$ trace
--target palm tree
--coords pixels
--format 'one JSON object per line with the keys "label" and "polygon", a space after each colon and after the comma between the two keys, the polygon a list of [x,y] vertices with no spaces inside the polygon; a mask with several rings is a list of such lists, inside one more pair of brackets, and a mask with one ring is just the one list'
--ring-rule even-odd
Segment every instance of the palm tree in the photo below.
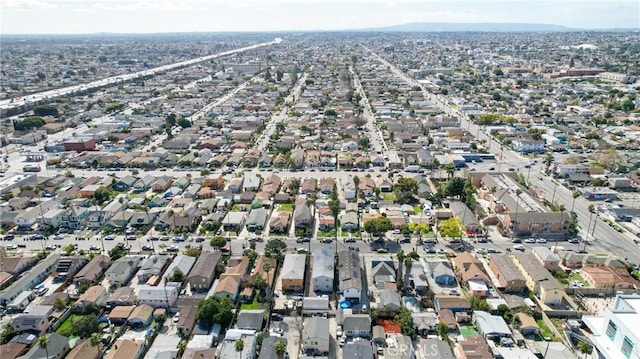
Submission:
{"label": "palm tree", "polygon": [[241,354],[244,348],[244,343],[243,339],[237,339],[235,342],[234,349],[235,347],[235,351],[239,353],[239,357],[241,357]]}
{"label": "palm tree", "polygon": [[353,175],[353,180],[355,188],[355,197],[357,201],[358,196],[360,180],[358,176],[356,174],[354,177]]}
{"label": "palm tree", "polygon": [[445,165],[445,167],[444,168],[447,173],[448,178],[453,177],[455,173],[456,168],[455,165],[450,163],[450,164]]}
{"label": "palm tree", "polygon": [[554,157],[552,152],[547,152],[545,156],[544,162],[546,166],[546,170],[544,171],[548,174],[549,173],[549,169],[554,160]]}
{"label": "palm tree", "polygon": [[516,230],[518,213],[519,201],[519,197],[522,192],[520,189],[517,189],[516,192],[516,202],[515,215],[515,219],[512,231],[512,235],[511,239],[513,240],[514,239]]}
{"label": "palm tree", "polygon": [[271,261],[269,260],[265,260],[262,264],[262,269],[266,274],[267,272],[267,302],[271,302],[271,280],[270,282],[271,277],[268,272],[271,272]]}
{"label": "palm tree", "polygon": [[274,347],[274,351],[278,359],[283,359],[286,351],[286,347],[287,347],[284,341],[280,340],[279,340],[275,343]]}
{"label": "palm tree", "polygon": [[48,359],[49,357],[48,348],[48,344],[49,346],[50,342],[49,338],[44,335],[43,335],[38,338],[37,343],[39,347],[45,350],[46,358]]}
{"label": "palm tree", "polygon": [[169,209],[167,213],[170,219],[171,218],[173,221],[173,230],[175,230],[175,213],[173,209]]}
{"label": "palm tree", "polygon": [[398,268],[399,272],[398,278],[403,278],[403,274],[402,276],[403,270],[403,264],[406,257],[406,256],[403,250],[401,248],[397,253],[397,257],[399,264]]}
{"label": "palm tree", "polygon": [[99,333],[92,333],[89,339],[90,343],[92,347],[98,346],[99,347],[102,342],[102,340]]}
{"label": "palm tree", "polygon": [[580,196],[580,192],[578,191],[573,191],[572,194],[573,199],[572,204],[571,210],[572,214],[574,212],[574,208],[576,199]]}

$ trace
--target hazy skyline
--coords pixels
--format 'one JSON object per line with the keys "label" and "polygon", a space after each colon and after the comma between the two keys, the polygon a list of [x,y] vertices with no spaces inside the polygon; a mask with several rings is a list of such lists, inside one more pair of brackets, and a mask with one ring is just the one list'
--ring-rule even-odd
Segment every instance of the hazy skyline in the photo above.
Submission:
{"label": "hazy skyline", "polygon": [[331,1],[319,0],[2,0],[0,7],[1,33],[6,34],[74,34],[103,32],[120,33],[251,31],[320,30],[343,30],[382,27],[414,22],[507,23],[532,23],[562,25],[573,28],[595,29],[640,27],[640,0],[558,0],[552,1],[510,0],[335,0]]}

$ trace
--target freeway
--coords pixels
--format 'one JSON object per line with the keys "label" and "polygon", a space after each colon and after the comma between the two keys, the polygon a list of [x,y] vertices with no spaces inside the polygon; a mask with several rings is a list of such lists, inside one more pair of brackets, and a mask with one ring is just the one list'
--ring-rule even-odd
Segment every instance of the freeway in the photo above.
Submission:
{"label": "freeway", "polygon": [[[395,66],[365,47],[372,55],[385,65],[395,74],[413,86],[420,86],[425,97],[435,104],[445,113],[460,118],[461,127],[466,128],[471,134],[475,133],[478,140],[486,140],[490,152],[498,154],[497,171],[507,168],[518,173],[526,174],[530,185],[541,190],[544,198],[553,202],[564,205],[567,211],[573,210],[577,215],[579,231],[584,241],[584,248],[595,253],[612,253],[632,263],[640,263],[640,251],[638,245],[634,241],[634,235],[628,232],[620,233],[615,230],[597,216],[589,212],[588,207],[591,202],[581,197],[574,199],[572,195],[572,191],[551,178],[541,173],[543,158],[538,159],[537,164],[532,164],[532,159],[503,146],[481,129],[481,127],[472,122],[467,114],[449,106],[445,96],[429,93],[420,83],[404,74]],[[535,172],[531,177],[530,172]]]}
{"label": "freeway", "polygon": [[6,99],[0,101],[0,112],[5,113],[12,110],[18,110],[27,106],[49,102],[59,97],[70,96],[100,88],[111,86],[115,86],[132,80],[144,78],[190,66],[222,57],[280,43],[283,39],[277,38],[275,40],[252,45],[215,54],[161,66],[154,68],[127,74],[123,74],[102,79],[83,84],[45,91],[20,97]]}

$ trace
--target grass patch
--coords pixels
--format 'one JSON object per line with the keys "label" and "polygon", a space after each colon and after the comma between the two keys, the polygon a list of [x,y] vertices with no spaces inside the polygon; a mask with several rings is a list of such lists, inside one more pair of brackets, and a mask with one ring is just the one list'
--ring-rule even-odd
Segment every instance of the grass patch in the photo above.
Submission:
{"label": "grass patch", "polygon": [[572,273],[569,277],[570,281],[577,281],[583,283],[583,284],[586,283],[579,273],[573,272]]}
{"label": "grass patch", "polygon": [[638,271],[633,271],[631,274],[632,276],[638,280],[640,280],[640,272]]}
{"label": "grass patch", "polygon": [[414,209],[414,214],[418,215],[418,214],[422,213],[423,210],[421,206],[420,205],[416,205],[412,208]]}
{"label": "grass patch", "polygon": [[461,327],[460,330],[461,335],[466,338],[473,335],[477,335],[479,333],[472,327],[466,326],[468,327]]}
{"label": "grass patch", "polygon": [[322,231],[318,230],[317,232],[317,236],[318,238],[323,237],[329,237],[334,238],[336,234],[336,230],[334,229],[330,231]]}
{"label": "grass patch", "polygon": [[285,204],[280,204],[279,209],[281,211],[286,211],[290,212],[293,211],[293,204],[289,203],[283,203]]}
{"label": "grass patch", "polygon": [[253,302],[249,303],[242,303],[240,309],[243,310],[250,310],[261,309],[261,302],[260,304],[257,300],[257,296],[258,295],[254,296]]}
{"label": "grass patch", "polygon": [[395,199],[395,194],[393,193],[384,193],[382,195],[385,201],[394,201]]}
{"label": "grass patch", "polygon": [[75,314],[71,314],[62,324],[56,331],[57,334],[64,335],[69,335],[66,333],[70,333],[73,322],[74,319],[80,317],[80,315]]}
{"label": "grass patch", "polygon": [[544,338],[552,338],[554,337],[553,333],[550,328],[546,325],[542,319],[540,319],[536,321],[539,327],[541,336]]}

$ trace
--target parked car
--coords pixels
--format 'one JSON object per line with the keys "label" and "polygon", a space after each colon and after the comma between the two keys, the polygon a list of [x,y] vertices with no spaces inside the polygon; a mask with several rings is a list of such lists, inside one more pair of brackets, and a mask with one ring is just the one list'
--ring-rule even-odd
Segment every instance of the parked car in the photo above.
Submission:
{"label": "parked car", "polygon": [[538,238],[537,240],[536,238],[536,243],[547,243],[547,240],[543,238]]}
{"label": "parked car", "polygon": [[344,242],[347,243],[352,243],[356,241],[355,238],[351,237],[348,237],[344,239]]}
{"label": "parked car", "polygon": [[524,243],[536,243],[536,240],[533,238],[528,238],[524,240]]}
{"label": "parked car", "polygon": [[180,319],[180,312],[177,312],[173,317],[172,321],[174,322],[172,323],[177,323]]}
{"label": "parked car", "polygon": [[516,250],[519,250],[524,252],[525,251],[525,247],[521,244],[517,244],[512,247]]}

